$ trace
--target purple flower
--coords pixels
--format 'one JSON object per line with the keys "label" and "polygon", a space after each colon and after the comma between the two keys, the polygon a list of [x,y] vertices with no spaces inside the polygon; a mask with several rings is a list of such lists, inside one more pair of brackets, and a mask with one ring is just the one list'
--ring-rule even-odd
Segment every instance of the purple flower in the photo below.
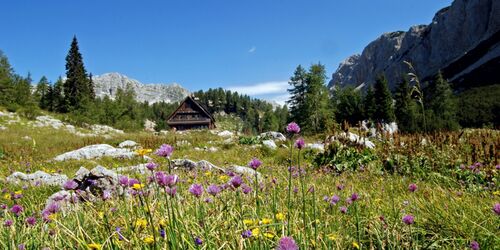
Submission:
{"label": "purple flower", "polygon": [[128,181],[128,186],[132,187],[134,184],[140,184],[140,183],[137,179],[131,178],[129,178]]}
{"label": "purple flower", "polygon": [[253,158],[249,163],[248,165],[253,169],[255,170],[262,165],[262,162],[256,158]]}
{"label": "purple flower", "polygon": [[204,202],[207,203],[212,203],[213,201],[213,199],[209,197],[208,197],[204,199]]}
{"label": "purple flower", "polygon": [[496,203],[493,207],[492,211],[493,210],[497,215],[500,215],[500,203]]}
{"label": "purple flower", "polygon": [[330,204],[332,205],[336,205],[340,200],[340,197],[336,195],[333,195],[330,200]]}
{"label": "purple flower", "polygon": [[146,164],[146,168],[152,171],[158,167],[158,164],[157,164],[153,162],[150,162]]}
{"label": "purple flower", "polygon": [[7,227],[8,227],[12,226],[13,222],[12,220],[7,220],[4,222],[4,226]]}
{"label": "purple flower", "polygon": [[305,143],[303,139],[304,138],[300,138],[296,140],[294,146],[299,149],[299,150],[304,148],[305,147]]}
{"label": "purple flower", "polygon": [[252,235],[252,231],[250,230],[247,230],[243,231],[241,235],[243,239],[250,238]]}
{"label": "purple flower", "polygon": [[24,209],[21,205],[15,204],[17,205],[13,205],[13,207],[9,210],[17,216],[24,211]]}
{"label": "purple flower", "polygon": [[36,224],[36,218],[32,216],[27,218],[26,218],[25,222],[30,226],[32,226]]}
{"label": "purple flower", "polygon": [[211,184],[213,185],[208,186],[207,191],[210,194],[214,196],[215,196],[219,193],[221,192],[221,188],[217,185]]}
{"label": "purple flower", "polygon": [[104,190],[102,195],[102,199],[105,200],[107,200],[111,198],[111,192],[108,190]]}
{"label": "purple flower", "polygon": [[405,224],[410,225],[414,223],[414,219],[413,215],[409,214],[407,215],[405,215],[402,219],[402,220]]}
{"label": "purple flower", "polygon": [[240,187],[241,186],[243,181],[242,180],[241,176],[237,175],[235,175],[235,176],[231,178],[230,182],[233,187],[236,188]]}
{"label": "purple flower", "polygon": [[353,202],[359,199],[359,195],[357,193],[353,193],[350,198],[352,201]]}
{"label": "purple flower", "polygon": [[154,153],[157,155],[163,157],[170,157],[174,149],[173,147],[167,144],[162,144],[159,149]]}
{"label": "purple flower", "polygon": [[120,175],[119,180],[120,185],[124,186],[128,186],[128,184],[129,180],[127,176],[121,176]]}
{"label": "purple flower", "polygon": [[292,237],[282,237],[279,241],[279,243],[276,249],[279,250],[297,250],[299,249],[297,245]]}
{"label": "purple flower", "polygon": [[78,187],[78,183],[73,180],[69,180],[64,183],[63,188],[67,190],[73,190],[77,188]]}
{"label": "purple flower", "polygon": [[199,246],[203,244],[203,241],[200,239],[202,238],[196,237],[195,236],[194,241],[197,246]]}
{"label": "purple flower", "polygon": [[412,183],[408,186],[408,190],[411,192],[415,192],[417,189],[418,188],[416,184]]}
{"label": "purple flower", "polygon": [[117,232],[119,239],[119,240],[123,240],[123,235],[121,233],[121,228],[120,227],[116,227],[115,230]]}
{"label": "purple flower", "polygon": [[245,184],[243,186],[242,184],[242,189],[244,194],[248,194],[252,192],[253,189],[249,186]]}
{"label": "purple flower", "polygon": [[160,229],[159,231],[160,235],[160,237],[165,238],[166,234],[165,230],[164,229]]}
{"label": "purple flower", "polygon": [[202,185],[200,184],[194,184],[190,186],[189,191],[191,194],[198,198],[201,196],[204,190]]}
{"label": "purple flower", "polygon": [[343,206],[341,207],[340,208],[340,212],[344,214],[347,213],[347,207]]}
{"label": "purple flower", "polygon": [[480,248],[480,246],[478,242],[476,241],[472,241],[470,244],[470,248],[473,250],[479,250]]}
{"label": "purple flower", "polygon": [[340,191],[344,189],[344,185],[340,184],[338,184],[337,187],[338,190]]}
{"label": "purple flower", "polygon": [[5,208],[6,210],[7,206],[6,204],[1,204],[0,207],[0,209],[4,210]]}
{"label": "purple flower", "polygon": [[165,188],[165,192],[169,195],[173,197],[175,196],[177,191],[177,187],[173,186],[175,187],[167,187]]}
{"label": "purple flower", "polygon": [[25,250],[26,248],[25,249],[25,244],[19,244],[18,246],[18,250]]}
{"label": "purple flower", "polygon": [[298,134],[300,132],[300,128],[298,124],[294,122],[292,122],[288,124],[286,130],[289,133]]}

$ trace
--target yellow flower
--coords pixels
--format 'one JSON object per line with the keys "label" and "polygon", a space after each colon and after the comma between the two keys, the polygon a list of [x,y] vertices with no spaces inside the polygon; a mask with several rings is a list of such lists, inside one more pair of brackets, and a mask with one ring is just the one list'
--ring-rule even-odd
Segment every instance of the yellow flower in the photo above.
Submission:
{"label": "yellow flower", "polygon": [[279,221],[283,221],[285,219],[285,215],[282,213],[277,213],[275,216],[275,218]]}
{"label": "yellow flower", "polygon": [[229,180],[229,176],[225,175],[221,175],[220,177],[219,175],[219,180],[220,182],[225,183]]}
{"label": "yellow flower", "polygon": [[139,149],[135,151],[138,155],[143,156],[147,154],[147,153],[151,153],[152,151],[152,149]]}
{"label": "yellow flower", "polygon": [[147,221],[144,219],[137,219],[135,223],[135,227],[144,229],[147,225]]}
{"label": "yellow flower", "polygon": [[498,191],[494,191],[493,194],[497,196],[500,196],[500,190]]}
{"label": "yellow flower", "polygon": [[276,236],[274,234],[267,232],[262,234],[264,235],[264,236],[270,239],[272,239]]}
{"label": "yellow flower", "polygon": [[101,245],[96,243],[92,243],[87,245],[88,249],[93,250],[97,250],[101,249]]}
{"label": "yellow flower", "polygon": [[4,196],[4,199],[9,200],[11,199],[11,197],[10,193],[6,193]]}
{"label": "yellow flower", "polygon": [[161,219],[159,223],[161,225],[159,226],[166,227],[168,223],[165,219]]}
{"label": "yellow flower", "polygon": [[379,198],[375,198],[377,199],[374,199],[375,204],[376,203],[379,203],[383,200]]}
{"label": "yellow flower", "polygon": [[136,184],[133,184],[132,188],[136,190],[139,190],[143,188],[144,186],[144,184],[134,183]]}
{"label": "yellow flower", "polygon": [[358,249],[360,248],[359,244],[357,242],[353,242],[352,244],[353,248]]}
{"label": "yellow flower", "polygon": [[208,171],[203,174],[207,177],[210,177],[212,173],[213,172]]}
{"label": "yellow flower", "polygon": [[105,218],[104,217],[104,212],[98,212],[98,217],[101,219]]}
{"label": "yellow flower", "polygon": [[261,223],[264,224],[269,224],[273,221],[271,219],[265,218],[263,219],[262,219]]}
{"label": "yellow flower", "polygon": [[331,233],[327,235],[328,239],[334,241],[337,239],[337,235],[335,233]]}
{"label": "yellow flower", "polygon": [[143,240],[143,242],[147,244],[151,244],[154,243],[154,239],[153,237],[148,235],[149,236],[146,236]]}
{"label": "yellow flower", "polygon": [[55,213],[53,213],[47,216],[49,218],[47,219],[53,220],[57,219],[57,214]]}
{"label": "yellow flower", "polygon": [[260,229],[258,228],[254,228],[252,231],[252,236],[259,236],[260,232]]}
{"label": "yellow flower", "polygon": [[244,219],[243,222],[245,226],[250,226],[254,224],[254,221],[249,219]]}
{"label": "yellow flower", "polygon": [[14,194],[17,195],[21,195],[22,194],[22,190],[17,190],[19,191],[15,191]]}

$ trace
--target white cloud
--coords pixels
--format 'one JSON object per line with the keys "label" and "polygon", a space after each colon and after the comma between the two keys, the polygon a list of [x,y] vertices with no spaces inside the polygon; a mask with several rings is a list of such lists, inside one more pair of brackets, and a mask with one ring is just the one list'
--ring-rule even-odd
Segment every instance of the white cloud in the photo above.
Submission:
{"label": "white cloud", "polygon": [[254,53],[256,51],[256,47],[254,46],[252,46],[248,51],[248,53]]}
{"label": "white cloud", "polygon": [[241,94],[245,94],[253,96],[256,95],[279,94],[287,93],[287,89],[289,85],[287,81],[272,81],[270,82],[266,82],[253,84],[249,85],[239,86],[231,86],[226,89],[233,91],[235,91]]}
{"label": "white cloud", "polygon": [[277,103],[282,106],[286,104],[286,100],[287,102],[290,98],[290,96],[287,92],[287,94],[276,95],[265,98],[266,100],[273,101]]}

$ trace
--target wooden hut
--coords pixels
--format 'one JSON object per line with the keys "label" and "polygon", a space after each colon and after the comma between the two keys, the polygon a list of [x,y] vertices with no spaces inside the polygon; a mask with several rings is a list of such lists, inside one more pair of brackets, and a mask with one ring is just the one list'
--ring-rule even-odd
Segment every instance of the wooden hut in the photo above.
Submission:
{"label": "wooden hut", "polygon": [[211,129],[215,128],[215,120],[208,110],[198,103],[192,96],[188,96],[179,106],[167,119],[167,124],[172,128],[178,130],[201,129]]}

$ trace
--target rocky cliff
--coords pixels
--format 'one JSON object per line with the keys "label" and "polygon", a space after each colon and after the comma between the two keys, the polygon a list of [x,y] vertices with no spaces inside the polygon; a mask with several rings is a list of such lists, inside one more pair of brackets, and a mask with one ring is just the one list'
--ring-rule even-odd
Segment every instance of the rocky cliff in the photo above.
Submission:
{"label": "rocky cliff", "polygon": [[93,79],[95,87],[95,92],[97,97],[102,97],[107,96],[114,98],[118,89],[126,89],[129,84],[136,93],[136,100],[140,102],[148,101],[150,104],[163,101],[169,103],[182,101],[189,93],[189,91],[176,83],[168,84],[144,84],[134,79],[132,79],[118,73],[108,73],[97,76],[94,76]]}
{"label": "rocky cliff", "polygon": [[348,85],[372,84],[379,75],[385,74],[391,87],[395,86],[408,71],[408,67],[402,62],[407,61],[412,63],[421,79],[430,79],[440,70],[449,81],[459,84],[489,84],[500,83],[500,74],[494,71],[500,69],[500,0],[455,0],[452,5],[437,12],[430,25],[413,26],[406,32],[397,32],[385,33],[366,47],[361,54],[353,55],[340,64],[333,76],[329,86],[336,84],[343,86]]}

